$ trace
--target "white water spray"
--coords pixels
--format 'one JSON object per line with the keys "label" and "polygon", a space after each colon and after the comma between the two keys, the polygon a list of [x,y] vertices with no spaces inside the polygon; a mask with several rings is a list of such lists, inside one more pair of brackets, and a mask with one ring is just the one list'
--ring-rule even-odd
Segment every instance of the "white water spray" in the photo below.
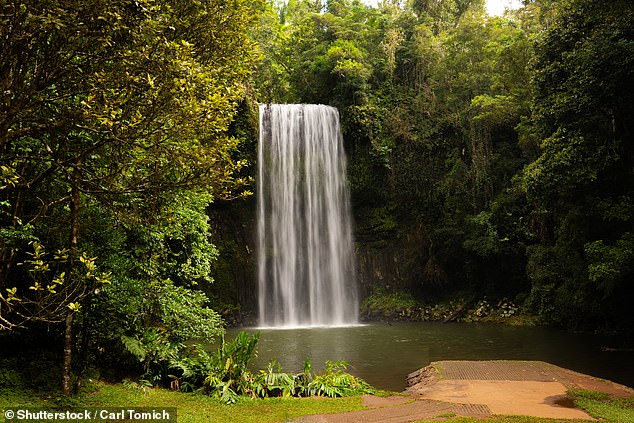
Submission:
{"label": "white water spray", "polygon": [[258,151],[258,263],[259,313],[260,325],[270,327],[333,326],[355,324],[358,320],[358,305],[354,272],[349,193],[345,182],[346,164],[339,124],[338,109],[321,105],[260,105],[260,133]]}

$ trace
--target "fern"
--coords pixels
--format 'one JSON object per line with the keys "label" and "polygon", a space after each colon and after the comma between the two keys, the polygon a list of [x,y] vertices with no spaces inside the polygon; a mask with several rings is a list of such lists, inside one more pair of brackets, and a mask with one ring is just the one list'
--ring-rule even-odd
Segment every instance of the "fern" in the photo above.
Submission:
{"label": "fern", "polygon": [[143,362],[147,356],[147,352],[142,343],[138,339],[134,338],[128,336],[122,335],[121,340],[126,350],[141,362]]}

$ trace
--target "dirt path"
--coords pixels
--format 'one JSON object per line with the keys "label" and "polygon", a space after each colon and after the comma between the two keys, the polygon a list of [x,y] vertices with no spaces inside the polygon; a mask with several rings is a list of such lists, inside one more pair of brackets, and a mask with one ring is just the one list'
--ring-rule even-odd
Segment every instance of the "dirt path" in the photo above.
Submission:
{"label": "dirt path", "polygon": [[586,389],[603,392],[616,397],[634,397],[634,390],[618,384],[568,370],[548,363],[535,361],[440,361],[409,375],[408,382],[410,386],[404,395],[381,398],[366,395],[363,399],[365,410],[338,414],[306,416],[298,421],[303,422],[339,422],[343,423],[368,422],[397,423],[454,416],[482,417],[494,414],[503,414],[583,420],[593,420],[583,410],[576,408],[566,393],[568,389]]}

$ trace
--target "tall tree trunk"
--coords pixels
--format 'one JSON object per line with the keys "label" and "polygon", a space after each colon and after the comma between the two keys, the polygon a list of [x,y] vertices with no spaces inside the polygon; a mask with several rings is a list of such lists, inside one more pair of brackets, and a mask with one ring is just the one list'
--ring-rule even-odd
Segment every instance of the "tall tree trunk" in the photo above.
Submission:
{"label": "tall tree trunk", "polygon": [[70,395],[72,390],[71,372],[72,362],[72,330],[73,312],[69,312],[65,320],[65,330],[64,345],[63,362],[62,385],[62,390],[65,395]]}
{"label": "tall tree trunk", "polygon": [[[78,251],[79,216],[80,200],[80,195],[78,185],[78,178],[74,176],[72,182],[71,212],[70,248],[70,255],[68,273],[68,283],[73,283],[73,278],[72,274],[75,261]],[[70,395],[72,391],[72,354],[73,338],[72,333],[73,311],[69,311],[69,313],[66,317],[65,322],[65,331],[62,376],[62,390],[65,395]]]}
{"label": "tall tree trunk", "polygon": [[71,209],[71,215],[70,246],[70,260],[71,268],[74,264],[75,258],[77,256],[78,248],[79,220],[80,198],[80,194],[78,184],[78,178],[76,175],[72,182]]}
{"label": "tall tree trunk", "polygon": [[[83,319],[81,326],[78,330],[76,327],[77,332],[76,339],[77,337],[79,346],[77,348],[75,361],[76,377],[74,385],[74,393],[79,392],[80,385],[88,366],[88,349],[89,337],[88,335],[89,323],[87,319]],[[90,309],[91,297],[92,294],[89,294],[84,302],[85,309]]]}

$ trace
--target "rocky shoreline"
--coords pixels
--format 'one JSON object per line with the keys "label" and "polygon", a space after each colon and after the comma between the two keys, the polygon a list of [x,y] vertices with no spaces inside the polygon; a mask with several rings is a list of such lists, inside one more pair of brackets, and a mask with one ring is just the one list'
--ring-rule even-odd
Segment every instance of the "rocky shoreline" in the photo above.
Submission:
{"label": "rocky shoreline", "polygon": [[[366,301],[361,305],[360,316],[360,321],[364,323],[407,321],[412,322],[481,322],[500,323],[524,326],[534,326],[538,324],[537,319],[533,316],[523,313],[519,307],[512,300],[504,299],[490,302],[486,297],[478,300],[459,298],[440,303],[426,305],[413,303],[400,306],[389,306],[390,302],[382,302],[388,306],[382,307],[367,306]],[[258,325],[257,313],[250,311],[231,310],[221,313],[228,327],[254,327]]]}
{"label": "rocky shoreline", "polygon": [[[471,298],[459,298],[437,304],[409,304],[402,306],[382,307],[364,302],[361,312],[361,320],[366,322],[387,321],[411,321],[416,322],[429,321],[446,322],[489,322],[528,326],[534,326],[538,324],[536,317],[522,312],[521,308],[512,301],[506,298],[495,301],[490,301],[486,297],[478,300]],[[391,304],[387,300],[384,304]]]}

